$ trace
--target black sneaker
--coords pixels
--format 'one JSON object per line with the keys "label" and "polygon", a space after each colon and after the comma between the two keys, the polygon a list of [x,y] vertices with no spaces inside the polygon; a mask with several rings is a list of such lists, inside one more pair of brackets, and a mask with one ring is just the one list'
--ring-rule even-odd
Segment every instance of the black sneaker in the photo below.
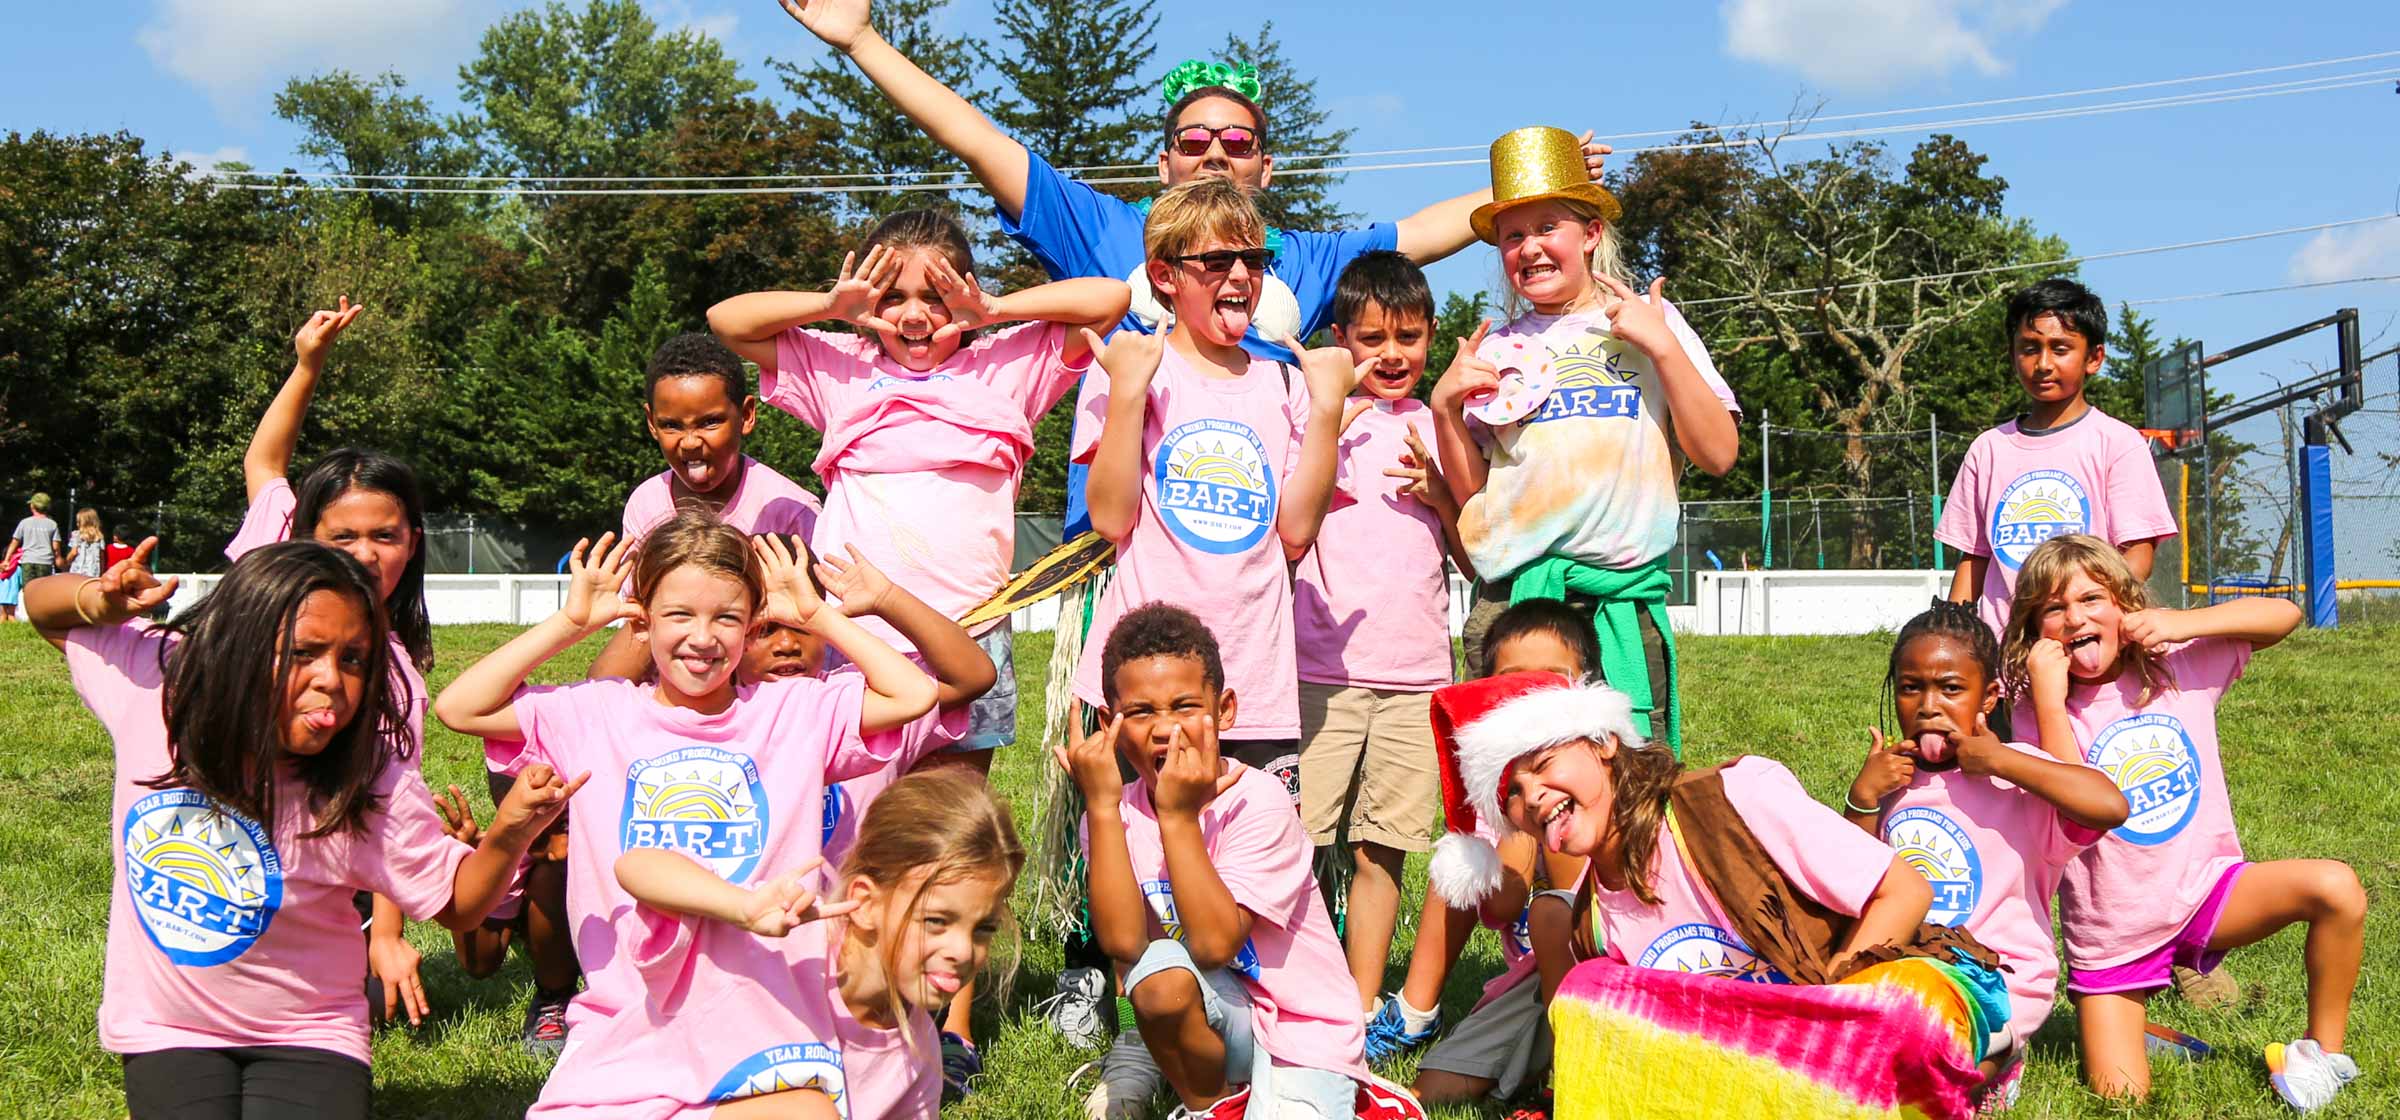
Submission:
{"label": "black sneaker", "polygon": [[565,1015],[574,993],[545,993],[537,991],[527,1010],[522,1033],[522,1044],[528,1053],[538,1057],[557,1057],[565,1047],[569,1031]]}

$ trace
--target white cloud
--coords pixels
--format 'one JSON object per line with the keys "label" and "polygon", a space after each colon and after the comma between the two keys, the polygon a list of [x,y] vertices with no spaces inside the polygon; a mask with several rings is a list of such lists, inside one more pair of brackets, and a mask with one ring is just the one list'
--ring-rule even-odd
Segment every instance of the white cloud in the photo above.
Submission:
{"label": "white cloud", "polygon": [[685,0],[649,0],[645,7],[665,32],[691,30],[727,45],[734,43],[739,26],[739,16],[731,11],[720,11],[704,15],[694,10],[694,5]]}
{"label": "white cloud", "polygon": [[2400,274],[2400,216],[2373,223],[2319,232],[2295,253],[2289,265],[2289,275],[2292,282],[2307,283],[2341,280],[2362,276]]}
{"label": "white cloud", "polygon": [[2066,0],[1724,0],[1725,50],[1737,58],[1792,70],[1813,83],[1840,90],[1865,91],[1890,88],[1967,69],[1990,76],[2010,69],[1999,48],[2003,40],[2027,36],[2038,30]]}
{"label": "white cloud", "polygon": [[250,99],[281,86],[288,78],[344,67],[369,76],[390,69],[425,78],[428,69],[463,58],[494,13],[490,7],[461,0],[158,0],[151,19],[136,32],[136,40],[158,67],[206,92],[222,112],[239,112]]}

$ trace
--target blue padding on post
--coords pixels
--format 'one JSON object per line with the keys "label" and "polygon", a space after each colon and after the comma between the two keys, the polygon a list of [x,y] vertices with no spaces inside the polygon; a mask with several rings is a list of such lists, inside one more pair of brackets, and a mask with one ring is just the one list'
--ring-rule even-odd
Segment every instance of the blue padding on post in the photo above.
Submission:
{"label": "blue padding on post", "polygon": [[2302,450],[2302,488],[2306,506],[2305,537],[2307,613],[2312,627],[2331,627],[2337,625],[2335,545],[2330,464],[2331,447],[2323,445],[2303,445]]}

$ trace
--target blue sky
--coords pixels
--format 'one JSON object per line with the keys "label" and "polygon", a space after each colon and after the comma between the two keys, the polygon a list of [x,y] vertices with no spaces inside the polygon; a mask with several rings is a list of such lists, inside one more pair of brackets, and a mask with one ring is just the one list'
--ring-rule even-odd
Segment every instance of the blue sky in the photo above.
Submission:
{"label": "blue sky", "polygon": [[[2090,0],[1734,0],[1713,4],[1601,5],[1539,1],[1482,6],[1387,0],[1382,22],[1362,23],[1334,4],[1161,3],[1160,68],[1273,17],[1291,58],[1317,75],[1319,94],[1365,149],[1479,144],[1528,122],[1621,133],[1677,127],[1693,119],[1779,119],[1799,100],[1821,99],[1830,115],[2156,80],[2400,49],[2400,8],[2381,0],[2288,4],[2267,20],[2253,4],[2103,4]],[[451,103],[456,67],[503,5],[457,0],[143,0],[117,5],[19,5],[0,51],[0,97],[10,129],[129,130],[168,150],[277,167],[292,160],[293,131],[271,116],[271,93],[286,77],[335,67],[400,70],[437,103]],[[2400,102],[2391,80],[2360,88],[2200,106],[1958,130],[2011,185],[2008,208],[2083,253],[2137,247],[2393,212],[2400,201]],[[2115,302],[2400,271],[2400,220],[2325,233],[2086,265],[2085,278]],[[2147,306],[2166,330],[2220,347],[2346,306],[2361,308],[2370,340],[2400,343],[2400,283]],[[658,18],[716,34],[765,88],[764,58],[816,58],[825,49],[768,0],[652,0]],[[1480,166],[1354,174],[1341,190],[1347,206],[1387,218],[1483,183]],[[2217,387],[2247,393],[2330,353],[2330,343],[2286,350],[2221,373]],[[1437,287],[1478,288],[1493,280],[1490,253],[1478,247],[1436,267]],[[2398,57],[2219,83],[2233,85],[2400,68]],[[961,29],[989,30],[988,0],[958,0],[949,16]]]}

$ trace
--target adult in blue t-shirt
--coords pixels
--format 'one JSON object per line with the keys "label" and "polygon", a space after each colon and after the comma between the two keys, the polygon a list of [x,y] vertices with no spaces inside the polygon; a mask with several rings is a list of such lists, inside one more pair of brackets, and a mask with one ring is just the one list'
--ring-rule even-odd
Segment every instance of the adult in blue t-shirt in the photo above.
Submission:
{"label": "adult in blue t-shirt", "polygon": [[[1122,326],[1147,332],[1156,328],[1161,312],[1144,274],[1143,230],[1148,203],[1128,203],[1066,177],[881,38],[869,24],[869,0],[810,0],[793,18],[845,55],[914,123],[963,161],[993,199],[1003,229],[1033,254],[1053,279],[1099,277],[1127,280],[1135,298]],[[1290,352],[1270,339],[1288,332],[1304,339],[1324,326],[1338,276],[1350,260],[1371,249],[1397,249],[1421,264],[1440,260],[1475,240],[1468,215],[1492,198],[1488,187],[1429,206],[1397,222],[1332,232],[1270,230],[1267,247],[1276,254],[1243,348],[1260,357],[1290,361]],[[1255,76],[1187,62],[1171,81],[1158,176],[1168,188],[1202,176],[1222,174],[1253,193],[1268,186],[1274,167],[1267,146],[1268,121],[1253,98],[1213,78],[1256,90]],[[1088,528],[1082,465],[1069,465],[1066,535],[1070,538]],[[1596,178],[1607,146],[1586,146],[1587,167]]]}

